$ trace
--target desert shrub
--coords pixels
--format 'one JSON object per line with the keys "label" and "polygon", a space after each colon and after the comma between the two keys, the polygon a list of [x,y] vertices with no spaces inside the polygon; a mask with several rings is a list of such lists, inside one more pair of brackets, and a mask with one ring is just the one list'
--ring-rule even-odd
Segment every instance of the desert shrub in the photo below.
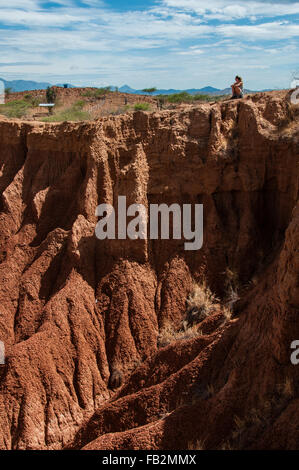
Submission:
{"label": "desert shrub", "polygon": [[0,106],[0,114],[2,114],[10,118],[21,118],[25,116],[26,116],[27,112],[31,107],[31,103],[25,100],[14,100],[1,105]]}
{"label": "desert shrub", "polygon": [[7,87],[6,89],[5,87],[5,95],[8,96],[13,92],[12,88],[11,87]]}
{"label": "desert shrub", "polygon": [[33,97],[31,101],[31,106],[33,107],[37,107],[41,102],[42,104],[43,100],[39,98],[35,97]]}
{"label": "desert shrub", "polygon": [[167,101],[170,103],[178,104],[183,103],[191,103],[195,101],[210,101],[215,98],[208,95],[197,94],[193,95],[192,95],[187,92],[183,92],[179,93],[170,95],[167,96]]}
{"label": "desert shrub", "polygon": [[167,100],[169,103],[173,103],[178,104],[185,102],[189,102],[192,100],[192,96],[189,93],[185,92],[180,92],[182,93],[178,93],[170,95],[167,96]]}
{"label": "desert shrub", "polygon": [[187,92],[180,92],[182,93],[178,93],[170,95],[163,95],[163,98],[168,102],[174,104],[189,103],[198,102],[196,101],[211,102],[211,101],[215,102],[223,100],[227,96],[223,95],[215,96],[211,95],[197,94],[192,95]]}
{"label": "desert shrub", "polygon": [[187,326],[191,326],[201,322],[213,313],[218,305],[219,301],[215,295],[211,291],[204,281],[201,285],[195,284],[193,285],[193,289],[192,291],[187,299]]}
{"label": "desert shrub", "polygon": [[81,96],[91,98],[99,98],[105,95],[109,92],[111,92],[111,88],[109,85],[108,87],[104,87],[96,89],[87,90],[81,94]]}
{"label": "desert shrub", "polygon": [[223,317],[222,326],[231,319],[232,312],[226,305],[220,305],[219,300],[211,291],[204,281],[200,284],[193,283],[193,288],[186,301],[187,306],[186,313],[186,318],[181,323],[180,327],[176,328],[169,322],[165,323],[158,335],[158,347],[164,347],[174,342],[197,337],[203,334],[198,325],[208,317],[220,309]]}
{"label": "desert shrub", "polygon": [[209,101],[212,99],[210,98],[214,99],[214,97],[212,96],[200,94],[194,94],[196,95],[192,95],[192,101]]}
{"label": "desert shrub", "polygon": [[134,110],[137,111],[148,111],[150,108],[150,104],[145,102],[143,103],[136,103],[134,106]]}
{"label": "desert shrub", "polygon": [[95,97],[95,91],[93,90],[87,90],[83,92],[81,92],[81,96],[86,97]]}
{"label": "desert shrub", "polygon": [[85,105],[85,101],[83,100],[79,100],[75,102],[73,106],[73,107],[81,109],[83,109],[84,105]]}
{"label": "desert shrub", "polygon": [[73,121],[77,122],[79,121],[90,120],[91,118],[89,113],[85,111],[83,111],[84,101],[78,101],[70,107],[61,111],[58,111],[52,115],[43,119],[42,121],[47,122],[58,122]]}
{"label": "desert shrub", "polygon": [[162,328],[158,336],[158,347],[161,348],[166,346],[176,341],[180,341],[188,339],[197,337],[202,335],[202,333],[196,326],[192,327],[185,330],[185,329],[176,330],[172,324],[168,321]]}
{"label": "desert shrub", "polygon": [[25,96],[24,94],[24,99],[30,103],[31,107],[36,107],[41,103],[44,101],[41,98],[33,96],[30,94],[26,94]]}

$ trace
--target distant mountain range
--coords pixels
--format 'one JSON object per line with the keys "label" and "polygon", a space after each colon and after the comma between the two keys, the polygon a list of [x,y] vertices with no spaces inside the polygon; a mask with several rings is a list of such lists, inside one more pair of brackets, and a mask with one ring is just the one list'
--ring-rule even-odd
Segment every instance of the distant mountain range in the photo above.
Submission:
{"label": "distant mountain range", "polygon": [[[193,88],[184,90],[174,89],[159,89],[152,95],[166,95],[180,93],[184,91],[190,94],[216,95],[226,95],[231,93],[231,88],[220,89],[209,86],[197,89]],[[11,88],[13,92],[18,92],[34,90],[42,89],[46,89],[48,86],[52,86],[52,84],[47,82],[40,82],[21,80],[6,81],[6,80],[0,78],[5,84],[5,88]],[[127,85],[125,85],[117,89],[122,93],[135,94],[146,94],[141,90],[134,89]],[[245,89],[245,93],[253,93],[257,91],[249,90]],[[69,88],[75,88],[72,84],[67,84]],[[112,85],[111,89],[114,90],[117,88]],[[58,84],[55,86],[62,86],[65,84]],[[264,91],[271,91],[270,89],[268,90],[261,90]]]}
{"label": "distant mountain range", "polygon": [[[193,88],[184,90],[174,89],[159,89],[152,95],[166,95],[175,94],[183,92],[186,92],[192,95],[196,94],[211,95],[217,96],[222,95],[226,95],[231,94],[231,88],[220,89],[209,86],[197,89]],[[146,94],[142,90],[138,90],[134,89],[127,85],[124,85],[118,89],[120,92],[132,94]],[[254,90],[244,89],[245,93],[255,93],[258,91]],[[270,89],[265,90],[261,90],[264,92],[269,91],[273,91]],[[116,87],[112,87],[113,90]]]}
{"label": "distant mountain range", "polygon": [[[222,90],[209,86],[206,87],[198,89],[195,89],[195,88],[183,90],[175,89],[159,89],[152,94],[155,95],[166,95],[175,94],[183,92],[186,92],[190,94],[197,94],[214,95],[227,94],[231,92],[231,89]],[[127,85],[125,85],[119,88],[120,92],[132,94],[145,94],[142,90],[138,90],[134,89]]]}
{"label": "distant mountain range", "polygon": [[[10,88],[14,92],[18,92],[36,90],[46,89],[48,86],[52,86],[52,84],[47,82],[39,82],[23,80],[16,80],[8,81],[2,78],[0,78],[4,83],[5,84],[5,88]],[[68,84],[69,89],[70,88],[74,88],[74,86],[70,84]],[[58,84],[55,86],[62,86],[65,84]]]}

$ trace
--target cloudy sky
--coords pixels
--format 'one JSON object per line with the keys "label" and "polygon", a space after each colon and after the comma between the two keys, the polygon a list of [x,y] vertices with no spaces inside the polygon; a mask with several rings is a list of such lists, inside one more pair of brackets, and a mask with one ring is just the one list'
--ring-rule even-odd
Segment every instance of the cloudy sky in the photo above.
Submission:
{"label": "cloudy sky", "polygon": [[0,76],[6,79],[29,79],[54,83],[67,81],[76,85],[92,85],[99,86],[128,84],[135,88],[155,86],[162,88],[197,88],[208,85],[223,88],[231,84],[234,76],[238,74],[244,77],[246,87],[251,89],[286,88],[290,86],[292,72],[299,70],[299,1],[277,0],[127,0],[55,0],[51,1],[33,0],[0,0]]}

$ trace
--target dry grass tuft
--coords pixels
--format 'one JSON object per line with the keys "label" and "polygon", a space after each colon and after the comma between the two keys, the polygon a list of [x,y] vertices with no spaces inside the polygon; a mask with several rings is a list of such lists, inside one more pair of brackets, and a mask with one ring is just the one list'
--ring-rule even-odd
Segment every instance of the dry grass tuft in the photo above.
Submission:
{"label": "dry grass tuft", "polygon": [[170,322],[167,322],[161,330],[158,337],[158,347],[160,348],[165,347],[170,344],[176,341],[180,341],[197,337],[202,335],[202,333],[196,326],[189,328],[186,330],[181,330],[177,331]]}
{"label": "dry grass tuft", "polygon": [[278,385],[278,391],[282,397],[286,398],[292,398],[294,395],[294,389],[292,380],[288,377],[287,377],[284,383],[280,385]]}
{"label": "dry grass tuft", "polygon": [[[176,329],[170,322],[165,323],[159,334],[157,343],[159,348],[164,347],[174,342],[197,337],[202,335],[202,331],[197,326],[208,317],[216,312],[220,307],[219,300],[207,285],[204,280],[201,285],[194,283],[193,288],[186,301],[187,307],[186,318],[182,322],[181,327]],[[230,309],[226,306],[221,306],[221,311],[224,317],[224,323],[230,320],[232,314]]]}
{"label": "dry grass tuft", "polygon": [[205,442],[200,440],[199,440],[192,442],[188,443],[187,450],[191,450],[194,451],[199,450],[197,451],[205,450]]}
{"label": "dry grass tuft", "polygon": [[202,285],[194,284],[193,289],[189,296],[187,300],[187,325],[190,326],[201,322],[213,313],[214,313],[219,304],[219,299],[213,294],[208,286],[203,281]]}

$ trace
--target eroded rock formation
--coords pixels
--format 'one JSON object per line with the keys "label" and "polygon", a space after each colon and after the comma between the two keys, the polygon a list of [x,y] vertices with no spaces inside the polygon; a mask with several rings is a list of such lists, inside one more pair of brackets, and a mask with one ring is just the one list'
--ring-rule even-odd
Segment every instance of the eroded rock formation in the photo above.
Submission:
{"label": "eroded rock formation", "polygon": [[[51,124],[0,120],[0,280],[0,338],[6,346],[6,365],[0,369],[0,449],[55,449],[70,448],[105,449],[183,449],[194,445],[206,448],[299,448],[298,401],[299,368],[290,363],[290,343],[299,338],[299,291],[298,122],[289,115],[293,112],[286,92],[252,95],[247,100],[211,105],[201,105],[151,114],[139,112],[134,114],[107,118],[91,123]],[[103,202],[115,205],[118,195],[125,195],[129,204],[174,203],[202,203],[204,207],[204,246],[199,252],[184,252],[184,244],[177,240],[99,240],[95,237],[96,207]],[[202,336],[175,342],[164,348],[156,347],[159,331],[167,321],[179,327],[186,314],[186,300],[194,279],[205,277],[208,285],[221,299],[225,296],[228,283],[227,272],[238,273],[239,298],[230,321],[221,322],[221,309],[204,321]]]}

